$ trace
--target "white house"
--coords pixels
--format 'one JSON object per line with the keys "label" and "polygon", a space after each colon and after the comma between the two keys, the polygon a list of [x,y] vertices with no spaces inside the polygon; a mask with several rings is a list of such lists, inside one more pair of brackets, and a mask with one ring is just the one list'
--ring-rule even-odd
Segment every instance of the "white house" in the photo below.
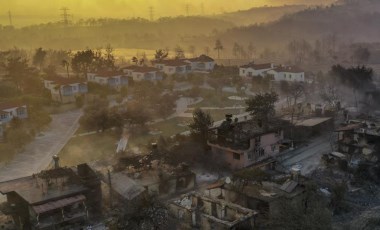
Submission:
{"label": "white house", "polygon": [[4,128],[2,122],[0,122],[0,141],[2,141],[4,137]]}
{"label": "white house", "polygon": [[0,104],[0,123],[2,123],[4,124],[12,120],[13,118],[24,119],[28,118],[28,115],[27,108],[26,104],[19,102],[6,102],[8,103],[4,103]]}
{"label": "white house", "polygon": [[239,76],[244,77],[264,76],[265,76],[267,71],[271,70],[274,68],[274,64],[273,63],[269,63],[259,64],[249,63],[249,64],[241,66],[239,70]]}
{"label": "white house", "polygon": [[125,73],[128,77],[132,77],[134,81],[141,81],[145,80],[150,81],[157,81],[162,80],[163,76],[161,71],[160,70],[160,69],[154,67],[140,66],[129,66],[122,69],[123,73]]}
{"label": "white house", "polygon": [[124,86],[128,85],[128,76],[124,73],[121,71],[105,71],[107,72],[92,73],[88,73],[87,76],[87,81],[97,83],[102,85],[106,85],[113,88],[119,89]]}
{"label": "white house", "polygon": [[74,78],[70,78],[57,77],[53,78],[49,78],[44,80],[44,84],[45,88],[49,89],[51,93],[53,101],[57,101],[64,103],[75,102],[76,98],[77,97],[85,94],[88,92],[87,81],[84,79]]}
{"label": "white house", "polygon": [[206,55],[200,55],[199,57],[187,59],[185,59],[183,60],[191,65],[191,70],[194,71],[200,71],[209,72],[213,70],[215,66],[215,60],[210,57]]}
{"label": "white house", "polygon": [[293,66],[280,66],[278,67],[277,67],[272,70],[267,71],[267,74],[273,76],[275,81],[280,81],[299,82],[304,82],[305,80],[305,74],[303,70],[297,67]]}
{"label": "white house", "polygon": [[180,74],[180,75],[185,74],[192,72],[192,68],[190,63],[185,61],[186,60],[172,59],[170,60],[165,60],[157,61],[153,62],[154,67],[162,71],[167,75]]}

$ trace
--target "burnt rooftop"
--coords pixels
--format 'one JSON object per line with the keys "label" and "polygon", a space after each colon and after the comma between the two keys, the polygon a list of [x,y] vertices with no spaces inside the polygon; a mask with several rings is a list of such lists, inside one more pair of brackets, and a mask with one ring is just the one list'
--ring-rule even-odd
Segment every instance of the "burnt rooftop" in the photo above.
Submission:
{"label": "burnt rooftop", "polygon": [[250,118],[242,119],[233,118],[231,114],[227,114],[225,119],[220,126],[211,128],[209,131],[210,137],[210,143],[232,148],[235,149],[245,149],[249,148],[250,142],[251,139],[256,137],[275,132],[278,132],[282,130],[284,126],[288,124],[288,122],[278,119],[276,119],[270,122],[268,127],[265,128],[257,122]]}
{"label": "burnt rooftop", "polygon": [[0,193],[4,195],[14,192],[20,196],[27,202],[32,205],[38,204],[61,198],[86,191],[88,188],[84,186],[81,180],[76,171],[78,169],[74,168],[57,168],[46,170],[34,175],[3,182],[0,183]]}

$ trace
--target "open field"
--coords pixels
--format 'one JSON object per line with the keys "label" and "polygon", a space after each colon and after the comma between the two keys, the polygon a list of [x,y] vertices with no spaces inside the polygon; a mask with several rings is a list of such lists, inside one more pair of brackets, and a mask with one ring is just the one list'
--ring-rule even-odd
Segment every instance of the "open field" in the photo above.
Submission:
{"label": "open field", "polygon": [[119,137],[115,135],[112,131],[101,133],[99,133],[92,135],[85,136],[72,138],[66,145],[59,154],[61,160],[61,164],[65,166],[68,165],[76,165],[82,163],[98,160],[108,156],[110,154],[114,154],[116,149],[116,145],[118,141]]}

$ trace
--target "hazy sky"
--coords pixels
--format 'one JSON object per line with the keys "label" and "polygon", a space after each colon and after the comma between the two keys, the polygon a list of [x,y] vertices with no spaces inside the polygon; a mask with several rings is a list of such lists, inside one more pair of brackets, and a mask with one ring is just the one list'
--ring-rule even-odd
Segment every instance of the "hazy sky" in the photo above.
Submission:
{"label": "hazy sky", "polygon": [[153,7],[154,11],[154,17],[185,15],[187,14],[187,6],[190,15],[201,14],[210,14],[247,9],[253,7],[266,5],[301,4],[323,4],[330,3],[334,0],[0,0],[0,24],[5,25],[9,25],[8,11],[11,11],[13,24],[16,26],[38,23],[45,23],[51,21],[56,21],[60,20],[61,8],[66,7],[70,9],[69,13],[71,14],[73,20],[77,20],[81,18],[96,17],[108,17],[117,18],[138,17],[149,18],[149,7]]}

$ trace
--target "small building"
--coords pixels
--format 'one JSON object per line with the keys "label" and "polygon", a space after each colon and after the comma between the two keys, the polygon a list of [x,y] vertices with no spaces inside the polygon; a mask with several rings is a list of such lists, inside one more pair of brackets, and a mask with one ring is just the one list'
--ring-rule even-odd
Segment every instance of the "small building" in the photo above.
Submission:
{"label": "small building", "polygon": [[181,229],[218,229],[222,230],[245,229],[255,229],[255,220],[257,212],[253,210],[245,208],[236,204],[219,199],[213,198],[193,192],[192,192],[170,201],[168,204],[169,210],[169,214],[180,222]]}
{"label": "small building", "polygon": [[204,72],[212,72],[215,66],[215,60],[210,57],[206,55],[200,55],[199,57],[193,58],[185,59],[185,62],[187,62],[191,64],[191,70],[197,72],[195,71]]}
{"label": "small building", "polygon": [[121,71],[103,71],[105,72],[93,73],[88,73],[87,76],[87,80],[90,82],[98,83],[98,84],[107,86],[112,88],[119,89],[123,87],[128,85],[128,76],[124,73]]}
{"label": "small building", "polygon": [[6,204],[1,211],[7,215],[11,216],[18,229],[25,229],[29,230],[40,229],[61,229],[69,227],[75,227],[84,226],[89,218],[93,218],[101,213],[101,191],[100,180],[87,164],[83,164],[71,168],[59,167],[57,163],[55,168],[48,170],[41,171],[40,173],[0,183],[0,193],[6,196],[7,200]]}
{"label": "small building", "polygon": [[274,68],[274,64],[272,63],[256,64],[252,62],[246,65],[241,66],[239,69],[239,76],[244,77],[255,77],[259,76],[263,77],[266,76],[266,72],[273,69]]}
{"label": "small building", "polygon": [[164,60],[158,61],[153,62],[154,67],[157,68],[165,73],[165,74],[170,75],[176,74],[180,75],[187,74],[192,72],[192,66],[188,61],[180,59],[172,59],[168,60]]}
{"label": "small building", "polygon": [[1,121],[4,125],[5,124],[11,121],[13,118],[24,119],[28,118],[27,104],[20,102],[6,102],[4,103],[0,103],[0,123]]}
{"label": "small building", "polygon": [[258,212],[257,223],[258,224],[274,217],[279,213],[279,207],[282,201],[298,202],[302,202],[303,194],[306,188],[295,180],[283,178],[286,182],[278,183],[265,181],[261,183],[246,182],[245,184],[241,185],[237,183],[232,183],[228,184],[223,181],[218,182],[209,186],[204,192],[207,195],[213,198],[217,198],[225,201],[226,202],[233,202],[241,206]]}
{"label": "small building", "polygon": [[211,148],[212,155],[215,160],[220,160],[227,164],[231,169],[238,169],[250,166],[257,162],[261,161],[268,158],[276,156],[280,153],[280,146],[284,138],[284,134],[281,125],[272,125],[268,130],[264,130],[264,128],[254,124],[251,120],[239,121],[232,121],[232,115],[226,115],[226,119],[219,127],[211,128],[209,131],[209,139],[208,144]]}
{"label": "small building", "polygon": [[87,94],[88,92],[87,80],[78,78],[72,78],[56,77],[54,78],[48,78],[44,80],[44,84],[45,88],[49,89],[51,93],[53,101],[59,101],[57,102],[66,103],[75,102],[77,97],[83,95]]}
{"label": "small building", "polygon": [[[311,117],[307,118],[296,118],[293,120],[294,128],[290,128],[293,130],[287,130],[287,132],[293,132],[291,134],[286,132],[285,136],[289,136],[296,140],[298,140],[302,141],[307,139],[313,137],[317,136],[325,132],[329,131],[333,131],[334,124],[333,119],[332,117]],[[284,118],[285,120],[290,121],[290,118]]]}
{"label": "small building", "polygon": [[357,165],[352,161],[358,161],[377,162],[378,158],[375,153],[376,153],[376,148],[380,140],[380,124],[376,122],[366,121],[353,121],[351,120],[345,125],[337,128],[335,131],[337,134],[337,151],[347,155],[352,164]]}
{"label": "small building", "polygon": [[141,66],[129,66],[122,69],[123,73],[125,73],[128,77],[132,77],[134,81],[158,81],[163,79],[163,75],[161,71],[157,68],[153,67]]}
{"label": "small building", "polygon": [[273,69],[266,71],[267,75],[272,75],[274,79],[274,81],[279,81],[298,82],[305,82],[305,71],[295,66],[280,66]]}

